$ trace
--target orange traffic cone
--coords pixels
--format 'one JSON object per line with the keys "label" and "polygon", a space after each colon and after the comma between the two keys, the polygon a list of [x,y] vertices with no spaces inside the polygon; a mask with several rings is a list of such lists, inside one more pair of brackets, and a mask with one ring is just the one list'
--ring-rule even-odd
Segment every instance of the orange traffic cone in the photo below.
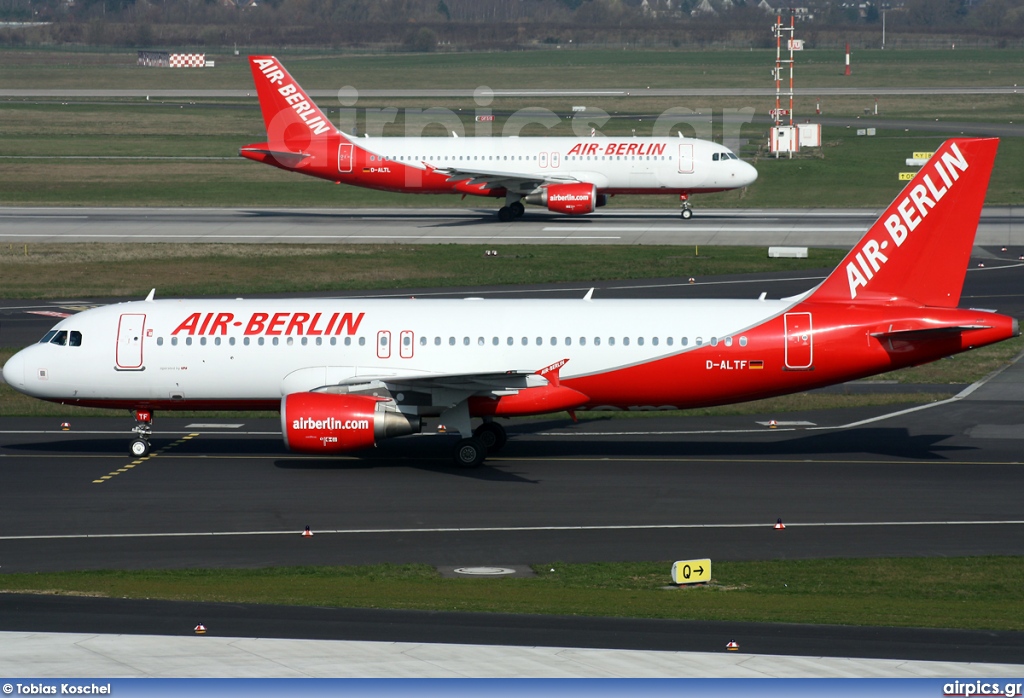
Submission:
{"label": "orange traffic cone", "polygon": [[726,647],[728,651],[738,651],[739,647],[738,643],[734,640],[730,640]]}
{"label": "orange traffic cone", "polygon": [[206,632],[206,627],[201,623],[199,623],[195,628],[194,630],[195,634],[205,634]]}
{"label": "orange traffic cone", "polygon": [[311,537],[313,536],[313,532],[311,531],[310,526],[307,525],[301,535],[303,537]]}
{"label": "orange traffic cone", "polygon": [[776,530],[783,530],[786,528],[781,518],[779,518],[774,526],[775,531]]}

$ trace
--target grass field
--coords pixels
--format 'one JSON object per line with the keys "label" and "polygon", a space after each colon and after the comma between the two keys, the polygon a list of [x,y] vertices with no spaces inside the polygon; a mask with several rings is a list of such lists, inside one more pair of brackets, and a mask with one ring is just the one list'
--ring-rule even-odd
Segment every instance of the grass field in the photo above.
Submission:
{"label": "grass field", "polygon": [[381,565],[361,567],[276,568],[252,570],[113,571],[38,574],[5,574],[0,580],[2,591],[33,591],[113,597],[340,607],[381,608],[740,621],[1024,630],[1024,557],[986,557],[978,558],[821,560],[752,562],[712,562],[712,584],[691,589],[669,589],[671,562],[572,564],[553,562],[533,565],[537,577],[520,579],[442,579],[432,567],[421,565]]}
{"label": "grass field", "polygon": [[[82,101],[8,99],[0,104],[0,205],[281,206],[382,207],[495,206],[492,200],[446,196],[411,196],[338,186],[238,159],[238,147],[265,138],[254,98],[188,102],[131,100]],[[565,87],[651,86],[764,87],[773,55],[765,51],[555,51],[517,53],[359,56],[292,55],[287,63],[306,88],[373,87],[476,87],[484,75],[491,87]],[[798,161],[757,158],[760,179],[747,190],[698,197],[696,207],[885,206],[901,188],[897,176],[912,151],[932,150],[946,137],[960,133],[880,132],[875,138],[859,138],[846,128],[824,128],[825,147]],[[9,69],[0,80],[0,87],[34,87],[252,89],[252,79],[244,57],[216,56],[218,68],[193,71],[138,68],[131,53],[24,51],[0,51]],[[1018,81],[1024,50],[973,50],[955,52],[956,73],[949,77],[951,51],[859,51],[851,78],[840,76],[842,55],[809,50],[800,56],[799,86],[1008,85]],[[681,100],[642,96],[625,99],[587,98],[586,105],[606,111],[613,118],[599,128],[608,135],[651,135],[660,114],[675,106],[704,114],[664,126],[663,132],[722,138],[722,111],[749,108],[763,117],[774,99],[710,97]],[[1024,113],[1024,88],[1020,94],[996,96],[882,96],[880,106],[883,117],[1008,122]],[[448,108],[460,115],[466,135],[477,133],[473,100],[363,100],[357,103],[356,133],[446,136],[442,125],[408,128],[405,109]],[[1006,138],[1002,142],[987,200],[989,204],[1017,204],[1024,198],[1024,139]],[[502,134],[511,113],[524,108],[547,109],[563,117],[553,129],[537,123],[513,131],[525,135],[572,135],[571,108],[579,99],[495,99],[492,133]],[[875,100],[865,97],[829,97],[822,105],[826,116],[860,116]],[[646,206],[674,210],[678,202],[668,197],[613,197],[611,206]],[[750,144],[743,152],[748,159],[767,139],[766,125],[746,123],[738,134]],[[795,112],[811,116],[817,99],[798,98]],[[397,107],[394,123],[366,111]],[[319,100],[337,118],[339,104]]]}
{"label": "grass field", "polygon": [[[775,49],[703,51],[558,49],[527,52],[363,55],[327,55],[274,50],[293,76],[308,89],[338,89],[348,84],[359,89],[414,88],[426,85],[436,88],[474,88],[482,84],[497,89],[527,88],[724,87],[772,87],[769,74],[775,60]],[[2,84],[5,88],[59,88],[245,89],[252,86],[246,55],[270,52],[256,47],[243,47],[238,56],[208,50],[207,57],[216,61],[216,69],[182,70],[137,67],[135,50],[74,52],[13,49],[0,51],[6,68]],[[844,52],[828,50],[807,50],[797,55],[795,75],[799,87],[853,86],[862,87],[977,85],[1011,85],[1017,83],[1024,68],[1024,49],[971,49],[967,50],[864,50],[853,53],[851,77],[843,76]]]}

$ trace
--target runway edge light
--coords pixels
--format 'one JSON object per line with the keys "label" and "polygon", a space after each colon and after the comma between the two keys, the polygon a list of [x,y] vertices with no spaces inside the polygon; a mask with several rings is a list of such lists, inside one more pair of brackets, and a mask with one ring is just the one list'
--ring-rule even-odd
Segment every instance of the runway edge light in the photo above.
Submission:
{"label": "runway edge light", "polygon": [[200,622],[194,629],[195,634],[200,635],[205,634],[207,630],[205,626]]}
{"label": "runway edge light", "polygon": [[776,523],[773,528],[776,530],[783,530],[786,528],[781,518],[778,518]]}
{"label": "runway edge light", "polygon": [[730,640],[726,646],[727,651],[738,651],[739,645],[735,640]]}
{"label": "runway edge light", "polygon": [[301,535],[301,536],[305,538],[312,537],[313,533],[309,525],[307,525]]}

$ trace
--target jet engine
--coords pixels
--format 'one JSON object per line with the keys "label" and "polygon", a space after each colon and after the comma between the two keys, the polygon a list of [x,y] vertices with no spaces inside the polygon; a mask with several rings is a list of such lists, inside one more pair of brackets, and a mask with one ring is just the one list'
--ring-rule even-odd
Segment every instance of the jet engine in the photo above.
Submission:
{"label": "jet engine", "polygon": [[598,206],[604,205],[605,195],[597,195],[595,185],[588,183],[569,183],[567,184],[552,184],[537,192],[527,195],[525,199],[527,203],[546,206],[550,211],[573,215],[591,214]]}
{"label": "jet engine", "polygon": [[399,413],[390,400],[361,395],[306,392],[289,394],[282,399],[281,409],[282,432],[287,449],[294,452],[327,454],[351,451],[373,446],[380,440],[419,432],[421,427],[420,417]]}

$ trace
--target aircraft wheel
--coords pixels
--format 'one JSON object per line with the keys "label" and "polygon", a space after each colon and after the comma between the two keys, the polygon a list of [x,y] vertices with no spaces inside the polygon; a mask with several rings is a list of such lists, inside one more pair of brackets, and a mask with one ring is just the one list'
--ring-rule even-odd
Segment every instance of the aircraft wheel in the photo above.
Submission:
{"label": "aircraft wheel", "polygon": [[504,206],[498,210],[498,217],[499,221],[504,222],[508,222],[513,221],[514,215],[510,207]]}
{"label": "aircraft wheel", "polygon": [[692,210],[688,208],[684,208],[681,212],[681,218],[685,220],[689,220],[693,214]]}
{"label": "aircraft wheel", "polygon": [[486,456],[486,448],[481,440],[477,438],[461,439],[456,446],[454,454],[454,458],[457,465],[464,468],[475,468],[482,464]]}
{"label": "aircraft wheel", "polygon": [[485,422],[478,427],[474,432],[474,437],[482,442],[488,452],[495,452],[501,449],[507,443],[507,435],[505,429],[499,424],[492,422]]}
{"label": "aircraft wheel", "polygon": [[525,206],[521,202],[518,201],[511,203],[508,207],[511,211],[515,219],[523,216],[525,212]]}
{"label": "aircraft wheel", "polygon": [[131,456],[138,458],[143,457],[149,454],[151,447],[149,441],[139,438],[133,440],[130,445],[129,451]]}

